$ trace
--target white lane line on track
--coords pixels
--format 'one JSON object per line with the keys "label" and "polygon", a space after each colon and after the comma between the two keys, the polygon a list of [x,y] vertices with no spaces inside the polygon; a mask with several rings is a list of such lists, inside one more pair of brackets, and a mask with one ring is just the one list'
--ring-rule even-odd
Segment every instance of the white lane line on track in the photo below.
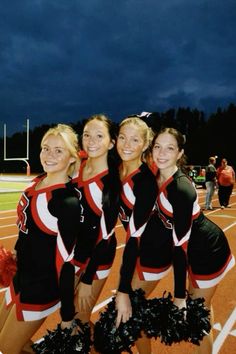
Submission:
{"label": "white lane line on track", "polygon": [[9,213],[15,212],[16,214],[16,209],[11,209],[13,210],[6,210],[0,211],[0,214]]}
{"label": "white lane line on track", "polygon": [[124,248],[125,246],[125,244],[121,244],[117,246],[116,249]]}
{"label": "white lane line on track", "polygon": [[231,228],[232,227],[236,225],[236,222],[232,223],[232,224],[228,226],[223,229],[224,232]]}
{"label": "white lane line on track", "polygon": [[9,227],[16,226],[16,223],[12,224],[4,225],[0,226],[0,228],[4,228]]}
{"label": "white lane line on track", "polygon": [[219,333],[214,342],[213,346],[213,350],[212,354],[216,354],[220,352],[219,351],[225,340],[229,334],[233,326],[236,321],[236,306],[228,318],[225,324],[222,329]]}
{"label": "white lane line on track", "polygon": [[3,240],[13,238],[18,237],[18,234],[14,234],[16,235],[12,235],[1,237],[0,240]]}
{"label": "white lane line on track", "polygon": [[100,303],[94,307],[92,313],[95,313],[101,309],[109,303],[112,299],[112,297],[110,297]]}
{"label": "white lane line on track", "polygon": [[214,214],[210,216],[215,217],[217,217],[222,219],[226,218],[224,219],[235,219],[235,216],[228,215],[218,214]]}
{"label": "white lane line on track", "polygon": [[[17,215],[13,215],[11,216],[6,216],[0,217],[0,220],[13,219],[14,218],[15,220],[16,216]],[[7,224],[6,226],[8,226]]]}

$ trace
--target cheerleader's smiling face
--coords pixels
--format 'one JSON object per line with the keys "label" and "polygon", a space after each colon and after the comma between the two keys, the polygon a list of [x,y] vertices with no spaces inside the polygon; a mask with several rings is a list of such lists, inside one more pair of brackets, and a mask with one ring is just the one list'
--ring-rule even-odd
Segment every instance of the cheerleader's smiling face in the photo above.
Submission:
{"label": "cheerleader's smiling face", "polygon": [[117,150],[120,156],[123,161],[136,161],[141,164],[141,160],[142,154],[145,150],[147,148],[147,144],[144,140],[142,132],[139,127],[131,123],[122,126],[120,129],[117,141]]}
{"label": "cheerleader's smiling face", "polygon": [[43,168],[45,172],[50,173],[66,173],[69,167],[75,160],[75,158],[71,156],[71,154],[66,145],[64,141],[60,135],[49,135],[43,142],[41,147],[40,158],[41,163]]}
{"label": "cheerleader's smiling face", "polygon": [[163,133],[159,135],[158,135],[154,143],[153,148],[153,159],[157,166],[160,170],[166,170],[170,169],[171,170],[176,168],[178,160],[180,159],[183,154],[183,149],[179,150],[178,144],[174,136],[173,135],[166,132]]}
{"label": "cheerleader's smiling face", "polygon": [[101,121],[97,119],[94,119],[90,121],[85,125],[82,137],[82,141],[83,149],[85,150],[89,157],[93,158],[97,158],[108,155],[108,150],[110,150],[113,146],[114,144],[111,139],[107,126]]}

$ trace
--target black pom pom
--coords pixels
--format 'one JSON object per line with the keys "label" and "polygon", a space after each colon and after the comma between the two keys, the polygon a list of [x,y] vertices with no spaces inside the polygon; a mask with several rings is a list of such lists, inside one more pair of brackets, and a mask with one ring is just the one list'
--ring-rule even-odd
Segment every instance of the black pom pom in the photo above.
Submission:
{"label": "black pom pom", "polygon": [[168,346],[182,341],[187,341],[200,346],[200,341],[211,331],[210,318],[210,311],[205,307],[203,298],[192,299],[188,294],[186,301],[187,308],[179,309],[173,302],[172,295],[164,293],[162,298],[145,299],[143,290],[139,289],[130,294],[133,315],[131,319],[125,323],[121,323],[117,329],[115,325],[117,313],[115,306],[115,298],[109,303],[105,311],[100,314],[100,319],[95,323],[94,336],[94,344],[95,348],[99,353],[106,354],[120,354],[124,352],[132,353],[131,348],[140,336],[142,330],[150,338],[160,338],[161,342]]}
{"label": "black pom pom", "polygon": [[149,337],[160,338],[161,342],[167,345],[179,342],[183,339],[183,336],[186,331],[185,314],[185,309],[180,309],[176,306],[173,303],[172,297],[170,293],[165,297],[165,292],[162,298],[154,298],[147,301],[147,307],[145,315],[143,318],[143,327],[145,334]]}
{"label": "black pom pom", "polygon": [[100,314],[100,319],[95,323],[94,332],[94,344],[95,348],[99,353],[106,354],[120,354],[121,352],[125,352],[132,353],[131,347],[133,346],[135,342],[140,336],[141,331],[142,327],[142,318],[144,314],[146,307],[146,301],[143,290],[139,289],[134,291],[130,294],[130,298],[132,307],[132,317],[125,323],[121,323],[117,329],[115,325],[117,315],[117,311],[115,307],[115,297],[113,297],[112,301],[108,304],[105,311]]}
{"label": "black pom pom", "polygon": [[145,315],[143,318],[143,327],[144,331],[148,337],[160,338],[161,342],[168,345],[182,341],[190,342],[196,345],[200,345],[200,341],[211,331],[210,318],[210,311],[205,307],[203,298],[191,299],[188,293],[186,302],[187,308],[180,309],[174,305],[172,297],[170,293],[165,298],[165,292],[163,296],[164,297],[147,300],[147,307]]}
{"label": "black pom pom", "polygon": [[[90,328],[88,324],[82,324],[80,320],[76,319],[73,324],[72,328],[62,330],[59,324],[58,324],[56,329],[52,331],[48,330],[48,334],[43,337],[43,340],[38,343],[33,343],[32,347],[35,353],[40,354],[77,354],[75,353],[87,354],[89,353],[91,344],[90,335]],[[72,331],[73,331],[75,327],[79,327],[78,334],[72,335]]]}
{"label": "black pom pom", "polygon": [[211,329],[210,318],[210,310],[205,306],[204,302],[204,298],[200,298],[192,299],[188,294],[187,301],[187,312],[186,319],[187,327],[186,340],[196,345],[200,345],[200,341],[204,338],[203,337],[209,333]]}

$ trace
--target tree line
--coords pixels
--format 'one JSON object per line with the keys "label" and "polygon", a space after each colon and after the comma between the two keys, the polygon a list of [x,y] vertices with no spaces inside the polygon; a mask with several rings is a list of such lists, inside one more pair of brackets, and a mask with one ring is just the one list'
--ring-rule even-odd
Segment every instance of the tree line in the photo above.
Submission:
{"label": "tree line", "polygon": [[[218,156],[217,165],[223,157],[227,158],[229,164],[236,167],[236,149],[235,145],[236,139],[236,105],[232,103],[225,109],[219,108],[206,119],[204,112],[197,109],[193,109],[180,107],[177,109],[170,109],[162,113],[156,112],[151,113],[148,117],[142,117],[146,122],[154,131],[158,131],[163,127],[174,127],[181,131],[186,137],[185,153],[188,159],[188,164],[204,166],[208,164],[208,158],[211,156]],[[41,167],[39,159],[40,147],[40,143],[43,135],[52,125],[41,125],[29,131],[29,164],[31,173],[41,173]],[[18,132],[6,138],[7,152],[7,157],[17,158],[26,156],[26,132]],[[22,161],[4,161],[3,137],[0,142],[2,148],[0,150],[0,167],[1,173],[26,173],[26,164]],[[84,120],[80,121],[70,123],[80,136],[83,128]]]}

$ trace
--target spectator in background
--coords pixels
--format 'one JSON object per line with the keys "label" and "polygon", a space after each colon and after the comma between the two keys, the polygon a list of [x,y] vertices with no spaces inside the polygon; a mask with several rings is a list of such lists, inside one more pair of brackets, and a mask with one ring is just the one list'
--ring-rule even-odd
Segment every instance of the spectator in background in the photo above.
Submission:
{"label": "spectator in background", "polygon": [[206,182],[205,181],[206,188],[205,205],[205,209],[207,210],[211,210],[213,209],[212,204],[212,199],[214,192],[216,184],[216,169],[214,165],[215,165],[216,161],[215,157],[210,157],[208,166],[206,168],[206,176],[205,174]]}
{"label": "spectator in background", "polygon": [[189,166],[188,175],[194,184],[195,186],[194,180],[197,175],[197,171],[195,170],[193,165],[191,165]]}
{"label": "spectator in background", "polygon": [[217,169],[218,190],[218,194],[219,202],[221,206],[221,209],[224,209],[225,207],[229,207],[229,200],[233,190],[233,188],[235,181],[235,174],[234,169],[230,166],[228,165],[226,157],[221,160],[221,164]]}

